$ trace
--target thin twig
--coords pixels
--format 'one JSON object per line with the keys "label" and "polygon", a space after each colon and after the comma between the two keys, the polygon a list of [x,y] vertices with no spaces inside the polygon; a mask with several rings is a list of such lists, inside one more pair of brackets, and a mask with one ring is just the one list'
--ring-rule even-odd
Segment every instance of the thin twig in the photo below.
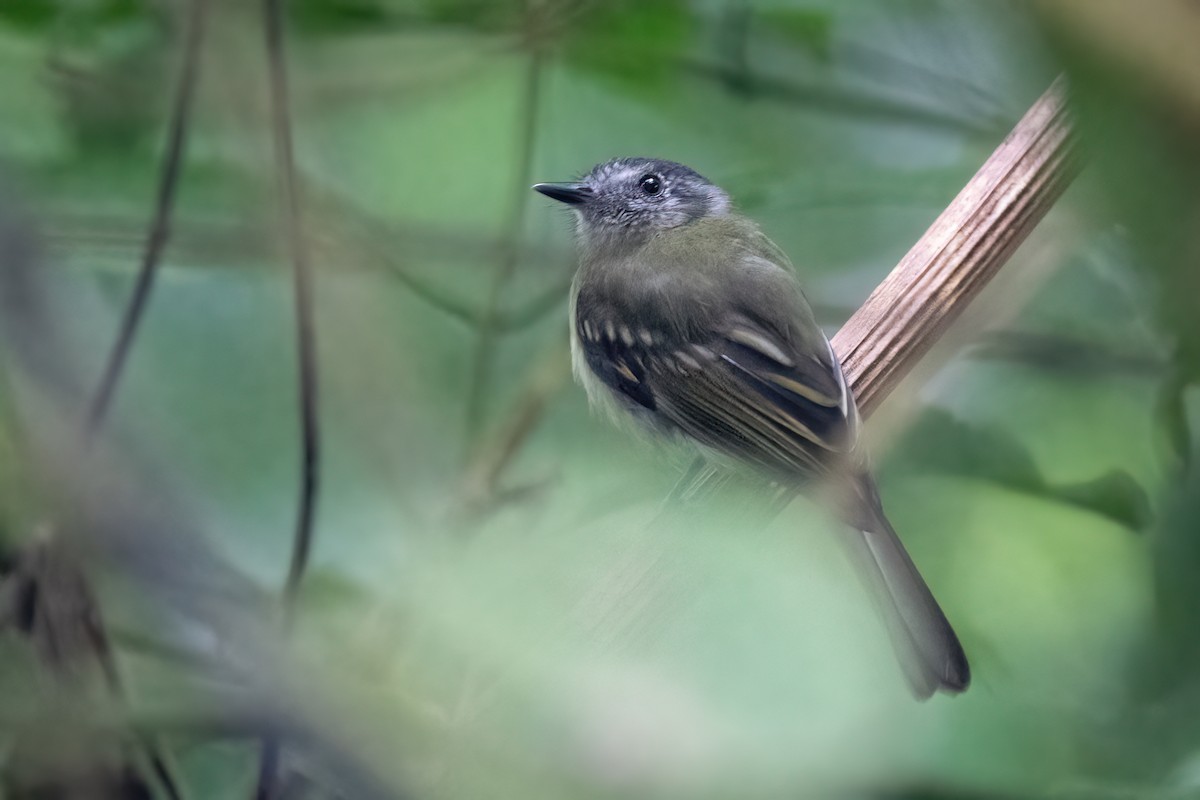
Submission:
{"label": "thin twig", "polygon": [[[520,113],[519,148],[516,189],[506,229],[507,233],[500,260],[484,311],[479,320],[477,345],[466,406],[466,441],[469,448],[480,430],[491,381],[491,371],[501,319],[500,301],[515,269],[518,258],[518,243],[524,224],[528,192],[526,187],[531,182],[532,164],[535,142],[542,59],[540,48],[534,46],[529,59]],[[536,13],[532,8],[527,15]]]}
{"label": "thin twig", "polygon": [[464,473],[464,486],[465,504],[475,513],[488,509],[501,493],[498,489],[501,476],[540,421],[549,403],[567,382],[570,369],[570,355],[565,341],[558,341],[539,358],[532,369],[521,393],[494,432],[474,450]]}
{"label": "thin twig", "polygon": [[[283,206],[282,225],[293,269],[302,458],[299,503],[290,562],[283,593],[284,627],[289,630],[294,621],[296,599],[306,570],[311,550],[320,465],[317,360],[312,289],[312,271],[303,240],[298,186],[296,181],[284,44],[283,0],[263,0],[265,39],[269,72],[271,116],[280,200]],[[280,742],[275,736],[263,741],[255,797],[264,800],[275,795],[280,755]]]}
{"label": "thin twig", "polygon": [[266,42],[269,64],[271,115],[280,199],[283,206],[282,225],[293,270],[299,403],[302,453],[300,497],[291,558],[284,590],[285,616],[290,626],[296,597],[310,554],[320,466],[317,361],[311,266],[303,239],[299,193],[294,166],[293,144],[289,107],[289,95],[283,45],[283,0],[264,0]]}
{"label": "thin twig", "polygon": [[839,356],[864,417],[869,414],[913,368],[1002,267],[1057,200],[1079,170],[1074,137],[1066,106],[1066,82],[1060,78],[1047,90],[923,236],[833,338],[833,347]]}
{"label": "thin twig", "polygon": [[103,424],[150,296],[164,249],[169,237],[177,186],[183,163],[194,93],[200,62],[199,55],[209,0],[192,0],[186,26],[184,58],[178,80],[167,143],[162,162],[155,209],[134,289],[122,319],[116,342],[108,358],[100,381],[87,409],[84,426],[84,444],[90,443]]}

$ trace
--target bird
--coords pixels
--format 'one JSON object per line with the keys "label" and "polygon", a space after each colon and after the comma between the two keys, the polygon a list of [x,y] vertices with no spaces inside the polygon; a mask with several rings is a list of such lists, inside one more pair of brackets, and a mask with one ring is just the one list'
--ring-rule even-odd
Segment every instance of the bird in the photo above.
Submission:
{"label": "bird", "polygon": [[623,157],[600,163],[575,182],[536,184],[531,188],[573,210],[580,259],[570,292],[570,340],[574,374],[595,407],[658,434],[690,442],[715,462],[744,465],[775,485],[801,493],[823,485],[849,530],[849,551],[871,593],[913,694],[923,700],[938,692],[957,695],[970,685],[970,666],[958,637],[886,516],[860,437],[860,415],[838,359],[812,312],[790,260],[753,220],[736,211],[727,193],[688,166],[659,158]]}

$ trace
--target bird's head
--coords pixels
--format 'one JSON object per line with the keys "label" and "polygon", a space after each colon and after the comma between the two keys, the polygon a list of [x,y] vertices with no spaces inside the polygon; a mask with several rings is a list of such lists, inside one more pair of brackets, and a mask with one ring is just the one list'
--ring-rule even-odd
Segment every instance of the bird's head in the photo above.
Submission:
{"label": "bird's head", "polygon": [[577,215],[580,233],[587,239],[609,239],[675,228],[705,217],[722,215],[728,212],[730,204],[726,193],[689,167],[666,160],[634,157],[613,159],[598,165],[575,183],[537,183],[533,188],[542,194],[569,205]]}

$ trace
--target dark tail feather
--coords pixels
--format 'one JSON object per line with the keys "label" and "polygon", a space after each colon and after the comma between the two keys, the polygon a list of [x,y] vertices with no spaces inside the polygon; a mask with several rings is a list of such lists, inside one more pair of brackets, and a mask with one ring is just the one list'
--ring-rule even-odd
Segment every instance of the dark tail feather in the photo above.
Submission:
{"label": "dark tail feather", "polygon": [[859,479],[852,509],[846,518],[860,533],[851,537],[850,550],[883,618],[902,666],[915,694],[922,700],[938,691],[957,693],[964,691],[970,683],[970,668],[962,647],[952,627],[885,516],[872,479],[867,475]]}

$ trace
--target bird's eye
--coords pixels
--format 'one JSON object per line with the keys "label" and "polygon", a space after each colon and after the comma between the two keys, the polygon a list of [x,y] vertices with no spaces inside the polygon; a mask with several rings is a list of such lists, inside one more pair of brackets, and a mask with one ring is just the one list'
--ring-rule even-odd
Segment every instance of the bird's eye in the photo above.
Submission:
{"label": "bird's eye", "polygon": [[660,179],[656,176],[652,174],[647,174],[642,177],[639,182],[639,186],[644,193],[651,196],[660,194],[662,188]]}

